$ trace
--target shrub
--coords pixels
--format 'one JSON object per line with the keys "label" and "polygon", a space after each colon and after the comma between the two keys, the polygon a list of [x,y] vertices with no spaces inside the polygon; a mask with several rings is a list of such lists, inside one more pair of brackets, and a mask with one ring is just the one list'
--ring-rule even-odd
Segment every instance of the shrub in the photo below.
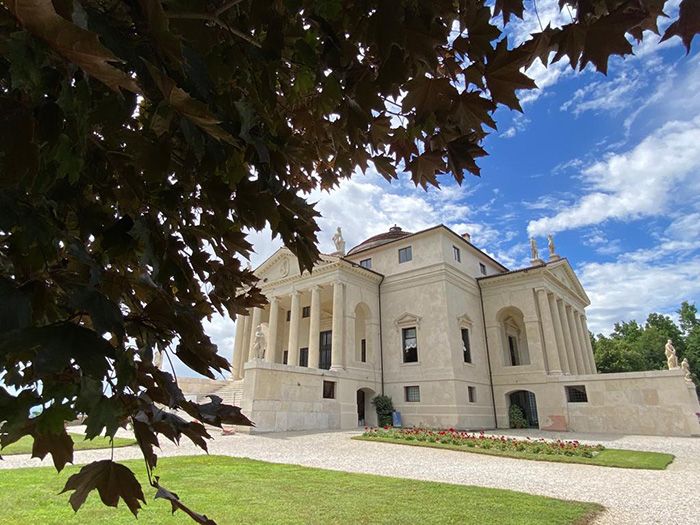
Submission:
{"label": "shrub", "polygon": [[372,398],[372,403],[375,407],[378,418],[378,423],[380,427],[388,426],[392,425],[392,413],[394,410],[393,403],[391,397],[386,395],[379,395]]}
{"label": "shrub", "polygon": [[511,428],[528,428],[529,426],[527,419],[526,419],[523,411],[517,404],[511,404],[509,411],[509,419]]}

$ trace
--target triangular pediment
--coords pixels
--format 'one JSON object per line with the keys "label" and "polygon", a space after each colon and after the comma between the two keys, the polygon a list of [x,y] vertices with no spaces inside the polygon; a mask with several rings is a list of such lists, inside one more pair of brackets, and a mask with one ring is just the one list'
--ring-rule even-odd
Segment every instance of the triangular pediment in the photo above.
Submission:
{"label": "triangular pediment", "polygon": [[405,312],[395,320],[395,324],[397,327],[406,326],[418,326],[420,323],[421,317],[415,314],[409,313],[410,312]]}
{"label": "triangular pediment", "polygon": [[584,299],[587,304],[591,303],[584,289],[572,268],[566,259],[563,259],[553,264],[551,263],[547,265],[547,271],[558,281],[564,286],[583,299]]}
{"label": "triangular pediment", "polygon": [[[254,270],[255,275],[263,282],[271,282],[289,278],[297,277],[301,275],[297,258],[289,249],[284,247],[279,249],[271,256]],[[338,258],[330,255],[321,255],[320,259],[314,267],[316,269],[337,262]]]}

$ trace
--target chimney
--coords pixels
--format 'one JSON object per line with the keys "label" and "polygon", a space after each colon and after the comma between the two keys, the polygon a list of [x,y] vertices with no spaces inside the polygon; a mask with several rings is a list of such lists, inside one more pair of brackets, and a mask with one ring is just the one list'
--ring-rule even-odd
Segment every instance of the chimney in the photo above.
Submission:
{"label": "chimney", "polygon": [[461,235],[466,241],[471,243],[471,238],[470,234],[465,232]]}

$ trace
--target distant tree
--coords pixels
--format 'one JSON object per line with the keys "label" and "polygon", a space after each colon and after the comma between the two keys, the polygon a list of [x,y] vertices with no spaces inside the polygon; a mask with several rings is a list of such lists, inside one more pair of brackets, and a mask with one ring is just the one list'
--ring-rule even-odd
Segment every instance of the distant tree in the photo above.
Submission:
{"label": "distant tree", "polygon": [[697,309],[695,305],[688,302],[684,301],[678,311],[680,329],[686,337],[689,334],[700,325],[700,321],[697,316]]}
{"label": "distant tree", "polygon": [[700,385],[700,323],[697,317],[697,309],[693,303],[683,302],[679,310],[679,324],[676,324],[670,316],[654,313],[649,314],[643,327],[633,320],[616,323],[609,337],[600,334],[592,339],[597,368],[601,372],[619,372],[666,369],[667,365],[664,349],[666,342],[670,339],[676,349],[679,361],[687,357],[696,385]]}
{"label": "distant tree", "polygon": [[605,373],[628,372],[637,371],[645,369],[645,364],[642,357],[632,343],[623,339],[617,338],[610,338],[600,335],[597,340],[594,346],[594,355],[598,371]]}
{"label": "distant tree", "polygon": [[[449,173],[460,183],[467,173],[480,174],[476,159],[486,154],[482,145],[498,105],[520,110],[519,91],[537,87],[522,71],[538,59],[547,64],[564,58],[581,71],[589,64],[606,74],[610,55],[631,55],[630,37],[640,41],[664,14],[665,0],[562,0],[571,22],[557,28],[547,26],[516,48],[507,36],[511,19],[537,7],[519,0],[399,0],[394,1],[328,0],[253,1],[249,0],[2,0],[0,7],[0,366],[3,382],[21,393],[0,387],[0,444],[7,445],[26,435],[34,436],[34,456],[51,455],[58,470],[73,459],[73,443],[63,424],[85,414],[89,437],[132,423],[145,460],[150,484],[177,509],[184,507],[154,476],[159,435],[177,442],[183,435],[203,448],[209,435],[202,424],[186,421],[160,408],[181,409],[204,424],[249,423],[239,410],[214,400],[204,406],[185,400],[173,376],[153,366],[154,352],[173,354],[194,371],[212,377],[229,367],[204,331],[202,321],[216,312],[234,315],[263,302],[254,275],[241,264],[252,250],[244,232],[268,226],[298,257],[302,269],[310,269],[318,257],[316,211],[303,195],[316,188],[329,189],[371,164],[389,181],[405,170],[418,187],[438,186],[438,175]],[[141,487],[129,470],[107,459],[87,466],[66,482],[75,510],[95,488],[104,502],[115,505],[121,497],[135,515],[145,499]],[[699,0],[681,0],[679,15],[662,38],[680,37],[688,52],[696,32]],[[185,508],[201,524],[212,521]]]}

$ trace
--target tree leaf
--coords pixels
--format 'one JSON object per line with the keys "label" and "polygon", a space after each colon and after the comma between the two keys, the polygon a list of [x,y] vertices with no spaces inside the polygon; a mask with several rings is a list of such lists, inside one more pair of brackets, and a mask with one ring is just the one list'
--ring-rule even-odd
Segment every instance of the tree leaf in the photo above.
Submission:
{"label": "tree leaf", "polygon": [[196,100],[189,95],[186,91],[177,86],[176,82],[153,65],[147,62],[145,63],[150,74],[168,104],[182,115],[209,135],[216,139],[230,144],[235,145],[236,141],[232,135],[220,127],[221,120],[216,118],[209,110],[206,104]]}
{"label": "tree leaf", "polygon": [[62,430],[56,433],[41,433],[37,431],[33,432],[32,436],[34,440],[32,448],[32,458],[44,459],[47,454],[51,454],[54,465],[57,471],[61,471],[64,467],[66,463],[73,463],[73,452],[74,448],[72,439],[63,428]]}
{"label": "tree leaf", "polygon": [[103,503],[112,507],[117,507],[120,497],[135,517],[141,507],[140,501],[145,504],[145,498],[141,486],[131,470],[124,466],[109,460],[102,460],[83,466],[79,472],[70,476],[61,492],[74,491],[69,500],[73,510],[77,512],[84,502],[91,491],[96,489]]}
{"label": "tree leaf", "polygon": [[520,89],[537,89],[535,82],[520,71],[526,61],[523,57],[522,48],[520,53],[508,52],[507,42],[504,38],[498,44],[494,53],[486,65],[484,74],[489,91],[494,102],[504,104],[512,109],[522,111],[521,107],[515,92]]}
{"label": "tree leaf", "polygon": [[113,90],[118,92],[120,88],[136,93],[140,93],[140,88],[132,78],[125,72],[111,65],[110,62],[117,62],[121,60],[100,43],[97,35],[73,24],[60,16],[55,10],[51,0],[5,0],[5,4],[10,11],[29,32],[44,40],[55,50],[64,57],[77,65],[87,73],[105,84]]}
{"label": "tree leaf", "polygon": [[700,34],[700,0],[682,0],[679,7],[679,18],[667,28],[660,42],[662,42],[674,36],[679,36],[686,48],[688,54],[690,53],[691,45],[693,39],[696,34]]}
{"label": "tree leaf", "polygon": [[612,55],[624,56],[632,53],[632,47],[625,34],[640,23],[644,18],[642,14],[629,13],[623,6],[607,15],[602,16],[588,27],[580,65],[581,71],[589,61],[603,74],[607,74],[608,59]]}
{"label": "tree leaf", "polygon": [[498,16],[502,11],[503,15],[503,20],[504,24],[508,24],[510,19],[511,14],[513,14],[522,20],[524,9],[523,0],[496,0],[494,7],[494,16]]}
{"label": "tree leaf", "polygon": [[446,78],[434,78],[420,77],[407,83],[405,87],[407,93],[402,102],[403,111],[406,112],[415,108],[416,120],[421,121],[425,120],[428,116],[440,112],[444,112],[448,110],[451,104],[452,97],[456,95],[455,89]]}

